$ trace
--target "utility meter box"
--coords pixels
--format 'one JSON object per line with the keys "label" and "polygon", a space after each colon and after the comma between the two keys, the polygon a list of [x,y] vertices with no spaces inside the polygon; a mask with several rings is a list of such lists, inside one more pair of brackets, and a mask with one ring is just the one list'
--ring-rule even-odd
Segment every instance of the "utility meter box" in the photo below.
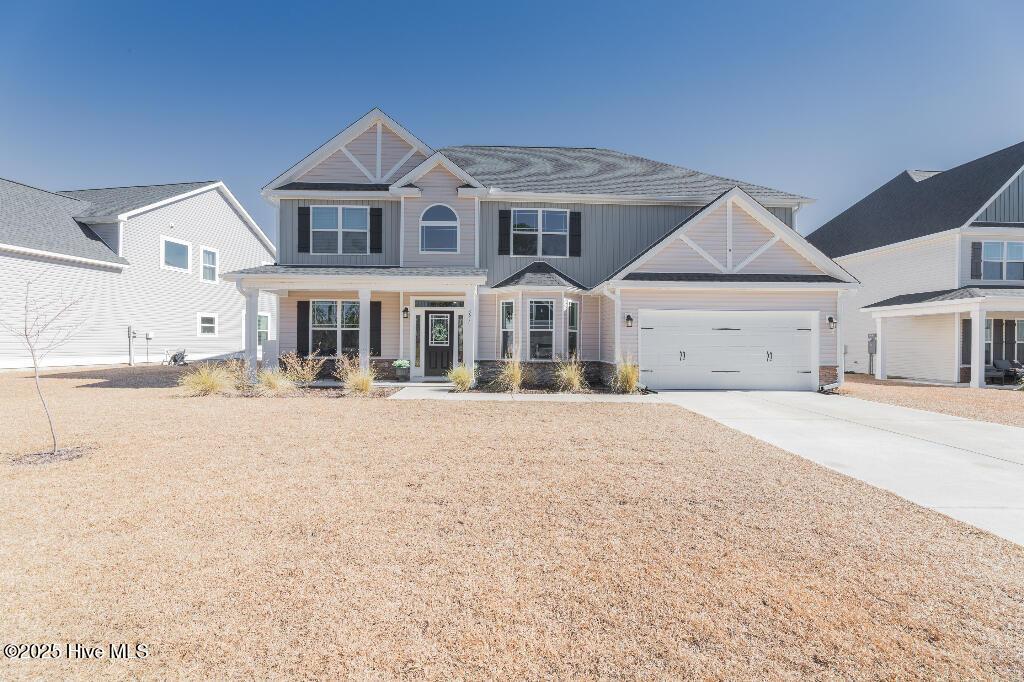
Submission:
{"label": "utility meter box", "polygon": [[877,354],[877,333],[869,333],[867,343],[867,350],[869,355],[873,355]]}

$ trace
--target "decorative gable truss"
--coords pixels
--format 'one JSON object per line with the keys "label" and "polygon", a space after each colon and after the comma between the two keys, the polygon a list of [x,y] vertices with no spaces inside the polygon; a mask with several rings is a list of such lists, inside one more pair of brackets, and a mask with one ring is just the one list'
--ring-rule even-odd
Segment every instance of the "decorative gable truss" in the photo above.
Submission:
{"label": "decorative gable truss", "polygon": [[614,275],[611,280],[623,280],[630,272],[653,273],[768,274],[830,275],[844,281],[854,281],[852,277],[740,188],[733,188],[700,210]]}
{"label": "decorative gable truss", "polygon": [[292,182],[389,184],[418,166],[435,152],[379,109],[374,109],[354,123],[267,185],[265,189],[270,190]]}

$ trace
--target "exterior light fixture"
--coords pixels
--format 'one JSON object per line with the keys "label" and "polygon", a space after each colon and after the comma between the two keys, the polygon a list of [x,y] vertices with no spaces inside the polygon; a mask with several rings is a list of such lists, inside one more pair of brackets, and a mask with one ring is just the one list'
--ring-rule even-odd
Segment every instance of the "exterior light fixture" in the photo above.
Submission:
{"label": "exterior light fixture", "polygon": [[402,313],[402,318],[404,319],[408,319],[409,317],[409,309],[407,306],[403,308]]}
{"label": "exterior light fixture", "polygon": [[625,324],[627,328],[631,328],[633,325],[633,318],[631,315],[627,314],[625,318]]}
{"label": "exterior light fixture", "polygon": [[830,330],[835,330],[837,326],[837,319],[833,316],[828,316],[827,319],[828,325]]}

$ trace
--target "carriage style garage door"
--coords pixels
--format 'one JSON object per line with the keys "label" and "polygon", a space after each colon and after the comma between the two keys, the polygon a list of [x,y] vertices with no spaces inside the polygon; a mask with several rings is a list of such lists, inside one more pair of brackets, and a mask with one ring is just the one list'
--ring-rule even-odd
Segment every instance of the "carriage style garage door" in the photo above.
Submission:
{"label": "carriage style garage door", "polygon": [[756,311],[705,311],[639,310],[639,360],[642,383],[653,389],[723,389],[816,390],[818,386],[818,312]]}

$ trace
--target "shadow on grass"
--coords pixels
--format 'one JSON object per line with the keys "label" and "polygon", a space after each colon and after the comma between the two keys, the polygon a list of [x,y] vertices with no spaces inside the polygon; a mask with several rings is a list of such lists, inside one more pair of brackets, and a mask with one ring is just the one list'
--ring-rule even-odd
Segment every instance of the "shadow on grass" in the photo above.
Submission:
{"label": "shadow on grass", "polygon": [[69,370],[53,372],[42,372],[41,377],[48,379],[88,380],[89,382],[79,387],[100,388],[168,388],[176,386],[181,375],[189,367],[157,366],[132,367],[90,368],[79,370]]}

